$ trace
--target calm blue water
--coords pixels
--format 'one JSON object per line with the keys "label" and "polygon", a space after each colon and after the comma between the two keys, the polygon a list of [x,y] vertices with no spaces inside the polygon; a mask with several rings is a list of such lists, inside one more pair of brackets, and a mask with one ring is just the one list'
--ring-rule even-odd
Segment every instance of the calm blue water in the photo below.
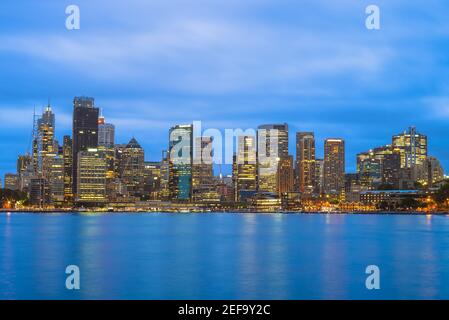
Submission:
{"label": "calm blue water", "polygon": [[[223,299],[310,299],[449,298],[449,216],[352,215],[172,214],[25,214],[15,213],[9,216],[0,213],[0,299]],[[81,271],[81,291],[70,291],[65,288],[65,267],[73,264],[79,266]],[[379,265],[381,272],[381,289],[368,291],[365,287],[365,267],[372,264]]]}

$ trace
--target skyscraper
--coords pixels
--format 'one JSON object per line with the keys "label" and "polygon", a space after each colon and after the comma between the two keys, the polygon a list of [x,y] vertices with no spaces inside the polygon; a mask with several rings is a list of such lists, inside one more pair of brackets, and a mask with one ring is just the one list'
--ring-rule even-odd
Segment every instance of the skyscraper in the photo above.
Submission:
{"label": "skyscraper", "polygon": [[255,193],[257,189],[257,172],[256,149],[256,140],[254,136],[239,136],[238,139],[237,152],[234,156],[233,167],[234,199],[236,201],[241,201],[244,193]]}
{"label": "skyscraper", "polygon": [[160,168],[160,180],[161,178],[160,185],[160,198],[165,200],[169,198],[170,194],[169,183],[169,175],[170,169],[167,149],[162,151],[162,156]]}
{"label": "skyscraper", "polygon": [[70,136],[67,135],[63,137],[63,151],[64,173],[64,201],[69,203],[73,201],[72,175],[73,165],[72,156],[73,158],[72,151],[72,140]]}
{"label": "skyscraper", "polygon": [[294,187],[294,181],[295,179],[294,174],[293,161],[293,157],[289,155],[290,156],[285,156],[281,157],[278,164],[277,183],[277,191],[279,195],[285,194],[293,191]]}
{"label": "skyscraper", "polygon": [[144,150],[140,145],[135,138],[132,138],[127,145],[123,148],[119,164],[119,177],[123,186],[126,190],[128,196],[136,197],[141,198],[144,194]]}
{"label": "skyscraper", "polygon": [[212,159],[213,137],[207,136],[201,136],[199,137],[195,137],[194,142],[195,142],[194,151],[194,159],[192,167],[192,180],[193,196],[195,201],[199,200],[200,201],[204,200],[210,192],[213,187],[213,166]]}
{"label": "skyscraper", "polygon": [[324,191],[324,160],[322,159],[318,159],[318,157],[315,161],[315,188],[314,193],[318,194],[316,195],[321,195]]}
{"label": "skyscraper", "polygon": [[190,125],[177,125],[171,128],[169,132],[169,149],[168,153],[169,167],[169,182],[170,198],[174,201],[190,201],[193,195],[192,188],[192,175],[193,153],[193,125],[189,124]]}
{"label": "skyscraper", "polygon": [[314,193],[316,185],[315,176],[315,140],[313,132],[297,132],[296,137],[296,159],[297,177],[298,191],[302,193],[309,194]]}
{"label": "skyscraper", "polygon": [[80,205],[85,206],[101,206],[107,201],[106,190],[106,175],[107,165],[105,155],[94,148],[90,148],[79,152],[77,157],[78,161],[77,165],[78,173],[76,182],[77,186],[76,202]]}
{"label": "skyscraper", "polygon": [[340,195],[344,191],[345,159],[345,143],[343,139],[335,138],[325,139],[324,152],[324,193],[331,195]]}
{"label": "skyscraper", "polygon": [[52,159],[56,155],[58,150],[55,147],[54,135],[55,133],[55,116],[49,104],[45,109],[45,110],[41,117],[37,121],[38,130],[37,143],[37,156],[38,172],[48,179],[48,176],[51,165]]}
{"label": "skyscraper", "polygon": [[274,124],[262,125],[258,127],[257,144],[258,179],[258,191],[279,194],[278,181],[278,168],[281,158],[288,157],[288,126],[285,122],[284,124]]}
{"label": "skyscraper", "polygon": [[57,155],[51,160],[51,165],[49,177],[50,199],[53,204],[57,205],[61,205],[64,201],[64,159],[62,155]]}
{"label": "skyscraper", "polygon": [[107,186],[107,193],[110,200],[113,200],[116,194],[117,185],[115,180],[116,176],[116,166],[115,133],[115,126],[110,123],[106,123],[104,117],[100,115],[98,123],[98,150],[104,153],[106,158],[107,166],[107,178],[106,182]]}
{"label": "skyscraper", "polygon": [[145,198],[148,199],[155,200],[160,199],[161,183],[161,162],[148,162],[150,161],[144,163],[144,190]]}
{"label": "skyscraper", "polygon": [[427,156],[427,136],[424,135],[417,132],[415,127],[411,127],[406,131],[392,137],[392,145],[394,149],[398,149],[400,153],[401,157],[401,168],[410,168],[416,165],[422,165],[425,163]]}
{"label": "skyscraper", "polygon": [[98,147],[98,121],[99,109],[94,107],[94,99],[87,97],[75,97],[73,102],[74,106],[73,114],[72,155],[73,166],[72,170],[73,194],[77,195],[78,167],[78,153],[82,151],[86,151],[90,148],[95,149]]}

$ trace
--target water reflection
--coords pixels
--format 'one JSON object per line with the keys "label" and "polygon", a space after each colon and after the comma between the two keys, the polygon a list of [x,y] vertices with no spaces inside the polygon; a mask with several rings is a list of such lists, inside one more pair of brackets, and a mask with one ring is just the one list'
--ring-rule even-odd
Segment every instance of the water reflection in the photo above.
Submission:
{"label": "water reflection", "polygon": [[[374,215],[328,215],[186,214],[146,214],[62,215],[0,214],[1,249],[0,254],[0,298],[66,298],[195,299],[255,299],[306,298],[310,299],[433,298],[449,298],[449,240],[446,236],[449,230],[449,220],[445,217]],[[371,263],[381,267],[381,290],[377,292],[365,290],[365,267]],[[65,290],[65,267],[71,263],[81,268],[81,290],[77,292]]]}

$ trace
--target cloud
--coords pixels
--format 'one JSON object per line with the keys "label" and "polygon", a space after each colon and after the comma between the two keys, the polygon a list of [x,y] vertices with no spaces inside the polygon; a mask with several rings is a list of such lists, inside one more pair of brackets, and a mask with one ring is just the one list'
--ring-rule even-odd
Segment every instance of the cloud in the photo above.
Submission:
{"label": "cloud", "polygon": [[312,91],[318,91],[317,85],[323,80],[331,80],[337,76],[352,77],[354,81],[366,81],[380,73],[393,56],[391,48],[384,46],[368,47],[363,39],[345,39],[335,32],[316,34],[314,30],[305,30],[295,26],[267,25],[262,22],[231,19],[220,19],[180,17],[170,24],[163,22],[138,31],[128,30],[110,32],[106,31],[95,31],[78,35],[54,33],[29,33],[0,36],[0,52],[23,55],[36,64],[45,63],[48,68],[57,68],[64,73],[112,84],[131,82],[138,82],[141,88],[154,88],[204,94],[220,94],[254,92],[261,89],[276,92],[305,92],[313,87]]}

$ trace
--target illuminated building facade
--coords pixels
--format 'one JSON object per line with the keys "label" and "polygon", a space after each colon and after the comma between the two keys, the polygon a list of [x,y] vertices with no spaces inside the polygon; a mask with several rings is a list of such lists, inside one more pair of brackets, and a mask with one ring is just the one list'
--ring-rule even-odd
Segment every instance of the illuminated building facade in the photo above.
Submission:
{"label": "illuminated building facade", "polygon": [[110,123],[106,123],[104,117],[100,115],[98,122],[98,150],[104,154],[106,158],[107,164],[106,182],[107,188],[107,192],[109,200],[114,200],[116,196],[116,181],[115,179],[117,175],[116,165],[115,160],[116,162],[115,137],[115,126]]}
{"label": "illuminated building facade", "polygon": [[324,159],[318,159],[318,157],[315,161],[315,189],[314,193],[318,195],[320,195],[324,193]]}
{"label": "illuminated building facade", "polygon": [[162,159],[160,167],[160,176],[161,182],[160,189],[160,198],[165,200],[169,199],[170,195],[169,182],[169,166],[168,153],[165,149],[162,152]]}
{"label": "illuminated building facade", "polygon": [[49,183],[51,202],[58,205],[62,205],[64,201],[64,168],[64,159],[62,155],[57,155],[52,159],[49,177]]}
{"label": "illuminated building facade", "polygon": [[45,109],[45,110],[41,117],[37,121],[37,135],[35,139],[34,145],[36,149],[34,155],[38,157],[35,160],[37,164],[37,173],[42,174],[43,178],[49,179],[51,164],[53,157],[57,154],[58,150],[55,147],[55,142],[54,138],[55,130],[55,116],[49,104]]}
{"label": "illuminated building facade", "polygon": [[329,195],[341,195],[344,190],[345,159],[345,143],[343,139],[335,138],[325,139],[324,152],[324,192]]}
{"label": "illuminated building facade", "polygon": [[253,136],[238,136],[237,152],[234,156],[233,163],[233,174],[234,196],[234,200],[238,202],[242,200],[242,194],[250,192],[255,193],[257,189],[257,169],[256,146],[256,138]]}
{"label": "illuminated building facade", "polygon": [[401,168],[410,168],[416,165],[423,165],[426,160],[427,156],[427,136],[421,134],[417,132],[415,127],[410,127],[408,130],[400,134],[393,136],[392,141],[392,145],[394,149],[398,149],[400,153],[401,157]]}
{"label": "illuminated building facade", "polygon": [[78,154],[77,169],[78,167],[77,184],[77,195],[76,200],[78,205],[87,206],[102,206],[107,201],[106,188],[106,178],[107,164],[105,155],[94,148],[90,148],[85,151],[80,151]]}
{"label": "illuminated building facade", "polygon": [[293,156],[284,156],[280,158],[278,165],[277,182],[277,191],[279,195],[280,195],[294,191],[294,180],[295,182],[293,163]]}
{"label": "illuminated building facade", "polygon": [[144,191],[145,199],[155,200],[160,199],[161,181],[161,162],[152,162],[148,161],[144,163]]}
{"label": "illuminated building facade", "polygon": [[194,137],[194,153],[193,151],[194,158],[192,166],[192,177],[193,199],[195,201],[209,201],[211,194],[215,200],[216,196],[214,190],[213,161],[212,155],[213,145],[213,138],[209,136]]}
{"label": "illuminated building facade", "polygon": [[288,157],[288,126],[285,122],[284,124],[274,124],[262,125],[258,127],[257,142],[258,186],[258,192],[270,192],[279,195],[278,181],[278,174],[279,170],[278,168],[281,158]]}
{"label": "illuminated building facade", "polygon": [[72,178],[73,162],[72,155],[73,157],[72,150],[72,139],[67,135],[63,137],[63,149],[64,173],[64,201],[69,203],[73,202],[73,190],[72,183],[73,185]]}
{"label": "illuminated building facade", "polygon": [[296,132],[296,159],[297,177],[297,181],[298,191],[302,193],[311,194],[315,191],[316,187],[315,174],[315,140],[313,132]]}
{"label": "illuminated building facade", "polygon": [[119,165],[119,177],[123,186],[125,189],[128,196],[140,198],[144,195],[144,150],[140,145],[135,138],[132,138],[126,146],[122,150]]}
{"label": "illuminated building facade", "polygon": [[191,201],[193,193],[192,186],[192,175],[193,153],[193,125],[189,124],[190,125],[176,125],[169,130],[169,148],[168,152],[169,168],[169,186],[170,198],[174,201]]}

